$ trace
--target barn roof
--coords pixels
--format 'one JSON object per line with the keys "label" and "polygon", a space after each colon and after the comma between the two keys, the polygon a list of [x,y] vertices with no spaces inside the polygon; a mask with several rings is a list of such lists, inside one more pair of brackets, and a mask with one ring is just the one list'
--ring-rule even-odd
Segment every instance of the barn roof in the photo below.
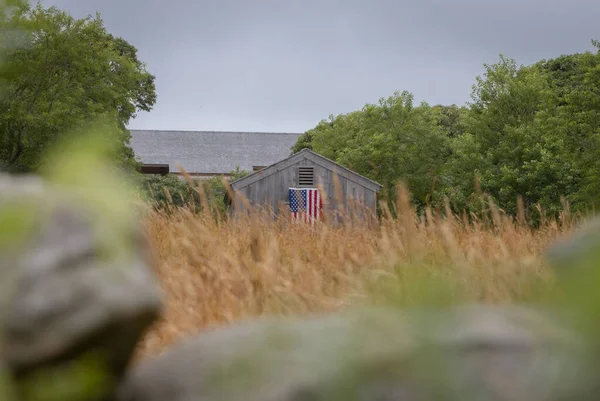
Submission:
{"label": "barn roof", "polygon": [[168,164],[171,171],[178,171],[178,163],[189,173],[200,173],[223,174],[235,170],[238,165],[243,170],[252,171],[253,166],[268,166],[288,156],[301,134],[293,133],[230,132],[205,131],[131,130],[131,147],[143,164]]}
{"label": "barn roof", "polygon": [[255,172],[247,176],[238,179],[232,182],[231,186],[233,190],[238,190],[278,172],[288,167],[297,163],[303,159],[308,159],[315,163],[320,165],[334,172],[340,176],[346,178],[374,191],[379,191],[382,187],[382,185],[355,172],[311,150],[305,148],[299,152],[275,163],[261,170]]}

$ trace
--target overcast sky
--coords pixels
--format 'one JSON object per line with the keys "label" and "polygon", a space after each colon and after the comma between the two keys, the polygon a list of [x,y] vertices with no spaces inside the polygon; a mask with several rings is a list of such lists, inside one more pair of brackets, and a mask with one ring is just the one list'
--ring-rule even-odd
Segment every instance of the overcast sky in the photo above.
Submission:
{"label": "overcast sky", "polygon": [[424,100],[431,104],[463,104],[468,101],[475,77],[482,72],[482,64],[497,62],[500,52],[526,65],[542,59],[591,49],[590,39],[599,38],[600,1],[594,0],[216,0],[42,0],[43,5],[56,5],[79,17],[100,12],[109,31],[123,37],[139,49],[139,55],[156,77],[158,100],[153,112],[140,114],[129,127],[133,129],[207,130],[303,132],[331,114],[347,113],[399,91],[409,90],[418,102]]}

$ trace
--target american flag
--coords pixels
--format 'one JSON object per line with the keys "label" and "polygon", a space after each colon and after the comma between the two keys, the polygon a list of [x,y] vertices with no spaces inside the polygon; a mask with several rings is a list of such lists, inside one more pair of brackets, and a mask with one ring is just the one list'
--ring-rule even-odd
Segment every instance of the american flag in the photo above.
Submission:
{"label": "american flag", "polygon": [[289,188],[289,203],[292,221],[301,221],[313,223],[320,218],[322,209],[322,200],[318,189],[314,188]]}

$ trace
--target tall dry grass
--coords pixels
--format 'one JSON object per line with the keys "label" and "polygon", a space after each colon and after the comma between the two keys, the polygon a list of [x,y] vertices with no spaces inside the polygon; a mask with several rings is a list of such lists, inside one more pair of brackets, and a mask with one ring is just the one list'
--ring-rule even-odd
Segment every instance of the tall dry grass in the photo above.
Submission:
{"label": "tall dry grass", "polygon": [[217,219],[207,214],[194,214],[185,209],[149,213],[146,223],[157,263],[156,271],[166,304],[163,317],[147,335],[140,348],[140,357],[158,353],[179,339],[206,328],[264,314],[304,315],[308,313],[333,311],[353,305],[389,302],[406,305],[423,301],[427,287],[422,283],[443,282],[447,287],[445,302],[473,301],[486,302],[510,302],[527,300],[535,296],[536,287],[552,284],[552,276],[542,260],[542,251],[559,236],[571,230],[574,222],[567,209],[559,219],[544,219],[540,227],[533,229],[521,218],[512,220],[491,204],[484,218],[469,218],[430,210],[419,217],[409,202],[408,193],[400,188],[397,205],[397,218],[385,217],[374,227],[318,225],[314,228],[304,225],[294,225],[282,219],[274,220],[261,212],[235,219]]}

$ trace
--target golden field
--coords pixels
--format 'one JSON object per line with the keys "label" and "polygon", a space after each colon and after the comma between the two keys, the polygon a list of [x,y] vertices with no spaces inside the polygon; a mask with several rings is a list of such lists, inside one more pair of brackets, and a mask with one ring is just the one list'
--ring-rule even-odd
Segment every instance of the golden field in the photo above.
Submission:
{"label": "golden field", "polygon": [[265,314],[299,315],[333,311],[354,305],[390,302],[403,306],[425,301],[427,293],[424,283],[445,283],[445,301],[509,302],[522,301],[534,297],[538,287],[552,283],[552,274],[544,263],[542,253],[553,241],[572,230],[575,224],[567,209],[557,220],[544,220],[540,227],[532,230],[526,222],[510,219],[490,204],[485,218],[467,220],[464,216],[430,211],[419,217],[410,205],[408,194],[400,188],[396,207],[398,219],[386,218],[374,227],[320,225],[316,227],[293,225],[286,221],[269,219],[259,213],[236,220],[218,219],[206,214],[194,214],[185,209],[167,212],[150,212],[145,221],[156,262],[155,269],[165,302],[164,316],[148,333],[138,350],[141,357],[157,354],[177,340],[203,329]]}

